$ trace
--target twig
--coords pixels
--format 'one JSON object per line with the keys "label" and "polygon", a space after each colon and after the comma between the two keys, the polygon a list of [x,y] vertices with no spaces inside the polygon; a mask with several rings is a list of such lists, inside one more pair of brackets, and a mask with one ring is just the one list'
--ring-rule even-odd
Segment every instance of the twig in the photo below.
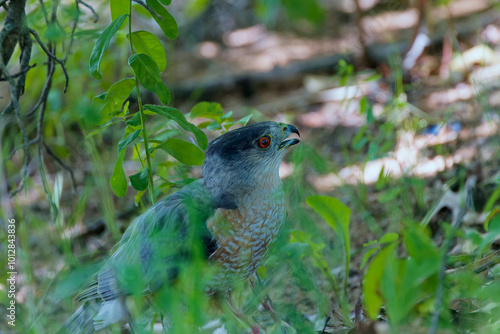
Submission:
{"label": "twig", "polygon": [[7,0],[0,0],[0,7],[4,6],[6,4]]}
{"label": "twig", "polygon": [[22,178],[17,188],[12,195],[13,196],[23,189],[25,179],[27,176],[29,160],[30,160],[30,154],[28,145],[29,141],[27,133],[23,122],[21,116],[21,111],[18,99],[19,95],[16,82],[14,80],[9,74],[7,69],[3,61],[2,57],[0,57],[0,69],[9,83],[11,87],[11,103],[15,111],[15,115],[20,129],[23,137],[25,152],[24,163],[22,168],[23,172]]}
{"label": "twig", "polygon": [[48,27],[49,24],[49,19],[48,21],[47,11],[44,4],[43,0],[39,0],[40,5],[40,9],[41,8],[44,15],[44,16],[45,21]]}
{"label": "twig", "polygon": [[55,69],[55,67],[49,65],[49,68],[47,77],[39,99],[35,105],[32,109],[32,110],[27,113],[26,112],[26,117],[31,117],[37,110],[40,106],[48,97],[49,92],[51,87],[52,79]]}
{"label": "twig", "polygon": [[5,161],[6,161],[10,160],[17,150],[18,150],[22,148],[26,149],[30,146],[38,141],[38,138],[35,138],[25,143],[14,148],[11,152],[4,160]]}
{"label": "twig", "polygon": [[[30,69],[36,67],[37,63],[32,64],[34,65],[29,65],[28,67],[24,68],[19,72],[15,74],[11,75],[11,78],[17,78],[22,75],[27,73]],[[0,77],[0,81],[6,81],[8,80],[4,77]]]}
{"label": "twig", "polygon": [[58,58],[53,54],[52,54],[41,40],[38,34],[35,30],[29,28],[29,32],[33,35],[40,46],[47,55],[48,56],[55,61],[60,64],[65,76],[65,84],[64,93],[66,93],[68,85],[69,79],[65,66],[65,62],[62,60]]}
{"label": "twig", "polygon": [[76,14],[74,20],[73,19],[73,24],[70,36],[70,41],[68,47],[67,51],[66,49],[66,54],[64,58],[64,63],[67,60],[70,53],[73,45],[75,32],[79,19],[80,15],[80,11],[79,4],[78,0],[76,0],[75,3],[76,10]]}
{"label": "twig", "polygon": [[65,169],[70,174],[73,186],[73,190],[75,190],[77,189],[76,182],[74,176],[73,169],[67,164],[59,158],[55,152],[45,143],[43,143],[43,144],[47,151],[49,155]]}
{"label": "twig", "polygon": [[94,17],[94,23],[96,23],[98,21],[99,17],[95,10],[94,10],[92,6],[81,0],[76,0],[76,3],[79,4],[80,4],[88,8],[92,13]]}
{"label": "twig", "polygon": [[326,334],[326,331],[325,333],[327,326],[328,328],[328,322],[329,322],[331,318],[332,317],[328,316],[327,317],[325,320],[325,321],[322,331],[321,330],[320,334]]}

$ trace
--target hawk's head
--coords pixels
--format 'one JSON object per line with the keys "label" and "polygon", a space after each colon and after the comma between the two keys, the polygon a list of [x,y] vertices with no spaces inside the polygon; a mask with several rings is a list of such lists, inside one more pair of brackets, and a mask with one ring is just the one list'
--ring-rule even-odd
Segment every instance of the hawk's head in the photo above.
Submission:
{"label": "hawk's head", "polygon": [[294,126],[282,123],[272,122],[261,122],[228,132],[210,142],[206,151],[206,155],[203,167],[203,178],[206,186],[215,198],[220,207],[233,208],[238,207],[245,196],[250,192],[267,187],[279,182],[279,165],[288,147],[299,143],[299,139],[286,139],[293,133],[300,134]]}

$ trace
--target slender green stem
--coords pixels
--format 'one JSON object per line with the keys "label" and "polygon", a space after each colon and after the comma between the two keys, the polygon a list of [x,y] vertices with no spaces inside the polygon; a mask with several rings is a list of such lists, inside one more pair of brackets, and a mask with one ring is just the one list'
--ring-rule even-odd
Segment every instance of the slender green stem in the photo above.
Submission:
{"label": "slender green stem", "polygon": [[[138,82],[137,76],[134,76],[137,95],[137,99],[139,107],[139,111],[140,115],[142,132],[144,142],[144,146],[146,154],[146,160],[148,168],[149,195],[152,203],[156,203],[152,171],[152,166],[150,154],[148,144],[148,137],[146,127],[146,118],[141,100],[139,81]],[[129,40],[131,55],[134,55],[133,41],[132,30],[132,0],[129,3]]]}

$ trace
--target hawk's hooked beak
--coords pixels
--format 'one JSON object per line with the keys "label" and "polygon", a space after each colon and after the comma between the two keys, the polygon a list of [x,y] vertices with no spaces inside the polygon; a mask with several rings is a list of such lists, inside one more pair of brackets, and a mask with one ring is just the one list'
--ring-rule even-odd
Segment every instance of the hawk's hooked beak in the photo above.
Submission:
{"label": "hawk's hooked beak", "polygon": [[[278,150],[280,150],[297,144],[301,141],[300,140],[296,138],[285,140],[279,144]],[[284,128],[285,139],[286,138],[291,134],[293,133],[297,134],[300,138],[300,134],[297,128],[292,125],[286,124],[284,125],[287,129]]]}

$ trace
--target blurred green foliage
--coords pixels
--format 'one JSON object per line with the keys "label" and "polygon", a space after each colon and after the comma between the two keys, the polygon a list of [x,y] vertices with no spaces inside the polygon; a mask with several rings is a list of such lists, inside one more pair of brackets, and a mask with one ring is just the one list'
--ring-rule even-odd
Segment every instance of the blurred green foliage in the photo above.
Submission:
{"label": "blurred green foliage", "polygon": [[[14,210],[17,221],[22,222],[17,230],[19,271],[24,274],[22,285],[29,291],[19,305],[19,333],[53,333],[75,308],[72,296],[101,266],[103,257],[125,228],[116,219],[125,202],[115,196],[126,196],[130,184],[135,191],[136,215],[159,197],[191,182],[191,167],[202,163],[208,140],[202,129],[225,132],[237,123],[246,124],[252,115],[235,120],[232,111],[226,111],[216,102],[197,102],[186,115],[170,106],[170,92],[160,75],[172,65],[158,36],[144,29],[132,31],[132,18],[143,16],[152,18],[167,38],[175,39],[180,31],[168,9],[169,1],[150,0],[146,2],[156,15],[137,5],[124,0],[110,2],[111,23],[105,28],[92,23],[92,13],[76,10],[74,3],[47,1],[42,8],[37,0],[29,0],[27,22],[45,41],[56,45],[65,59],[70,81],[67,94],[62,94],[66,80],[58,67],[49,93],[42,130],[45,142],[62,159],[70,159],[73,165],[81,164],[86,174],[84,187],[73,203],[62,205],[66,190],[59,175],[49,189],[52,216],[27,209],[16,199]],[[500,179],[496,182],[484,208],[487,217],[483,233],[467,228],[455,232],[448,221],[442,224],[447,239],[457,238],[469,246],[467,255],[448,256],[445,245],[432,237],[430,227],[419,223],[428,210],[424,181],[410,175],[396,179],[382,168],[374,188],[378,196],[374,202],[367,196],[372,188],[361,182],[352,187],[345,186],[338,198],[319,196],[306,180],[306,173],[324,174],[333,170],[331,162],[319,153],[313,143],[303,142],[291,152],[289,159],[295,170],[284,183],[290,204],[289,217],[285,229],[265,266],[260,268],[255,293],[244,285],[234,287],[234,299],[243,312],[264,323],[271,333],[281,333],[287,325],[298,333],[317,333],[322,331],[332,309],[340,308],[346,328],[353,326],[349,313],[355,306],[347,288],[351,271],[359,271],[363,277],[363,306],[369,319],[387,317],[392,333],[403,332],[416,321],[430,327],[432,317],[439,311],[439,328],[460,332],[498,333],[500,329],[500,290],[498,265],[484,278],[479,264],[498,261],[498,253],[492,253],[491,244],[500,237]],[[158,292],[156,307],[150,310],[142,299],[131,296],[132,313],[148,327],[162,314],[168,314],[172,333],[212,333],[214,328],[200,328],[216,316],[231,334],[249,331],[228,309],[220,315],[203,290],[203,277],[210,269],[196,263],[182,271],[182,284]],[[366,96],[360,99],[358,108],[367,121],[343,148],[352,161],[366,162],[386,156],[396,145],[397,130],[404,129],[418,131],[423,125],[416,116],[401,112],[409,108],[399,59],[395,57],[391,63],[394,92],[382,119],[375,118],[371,101]],[[255,14],[270,25],[282,11],[292,23],[303,20],[320,25],[326,16],[320,1],[259,0],[255,2]],[[88,221],[86,209],[94,205],[111,235],[109,244],[72,238],[71,231],[83,221]],[[46,55],[34,46],[31,62],[39,64],[28,72],[27,87],[22,103],[23,110],[31,110],[44,86]],[[349,85],[356,73],[352,64],[341,60],[337,70],[341,85]],[[19,131],[9,130],[5,135],[2,156],[8,156],[12,148],[23,143]],[[264,297],[269,299],[285,324],[273,324],[269,315],[257,309]],[[354,246],[352,236],[358,233],[357,229],[374,236],[362,251]],[[188,10],[194,17],[210,5],[211,1],[189,1]],[[5,161],[6,175],[18,175],[21,158]],[[141,97],[149,93],[155,94],[161,104],[142,104]],[[441,308],[436,311],[436,292],[441,285],[443,290]],[[131,163],[134,171],[127,180],[123,163]],[[108,2],[96,4],[98,14],[108,11]],[[48,24],[44,17],[57,14],[58,24]],[[353,216],[361,217],[366,226],[352,225]],[[440,282],[443,263],[451,269]],[[362,260],[357,269],[351,259],[361,254]],[[30,123],[27,128],[34,134],[37,125]],[[33,191],[39,196],[48,191],[37,188]],[[2,292],[0,305],[9,302]],[[8,182],[12,188],[17,182],[13,176]],[[485,109],[489,102],[483,98],[480,102]],[[370,208],[372,202],[382,214]],[[98,245],[86,249],[86,242]],[[1,259],[0,266],[5,267],[7,259]],[[28,188],[38,183],[28,180]],[[73,31],[75,20],[81,24]],[[377,74],[368,80],[380,79]],[[2,229],[0,239],[6,240]],[[141,196],[150,194],[149,201]]]}

